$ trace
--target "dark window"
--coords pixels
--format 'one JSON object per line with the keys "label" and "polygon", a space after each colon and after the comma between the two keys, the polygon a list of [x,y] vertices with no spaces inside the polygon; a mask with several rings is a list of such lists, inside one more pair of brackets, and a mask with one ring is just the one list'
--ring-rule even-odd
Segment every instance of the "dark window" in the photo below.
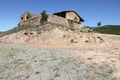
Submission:
{"label": "dark window", "polygon": [[29,19],[28,15],[26,18],[27,19]]}
{"label": "dark window", "polygon": [[23,17],[21,17],[21,20],[23,20]]}

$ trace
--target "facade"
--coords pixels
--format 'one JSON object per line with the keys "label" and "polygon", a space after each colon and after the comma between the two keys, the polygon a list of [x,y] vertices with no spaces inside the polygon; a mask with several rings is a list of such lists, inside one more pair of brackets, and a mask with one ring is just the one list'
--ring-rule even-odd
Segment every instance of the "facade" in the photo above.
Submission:
{"label": "facade", "polygon": [[[80,29],[80,28],[85,27],[80,23],[85,21],[76,13],[76,12],[72,10],[67,10],[69,11],[63,11],[51,14],[48,15],[48,22],[51,22],[64,25],[65,26],[67,26]],[[41,16],[34,14],[33,14],[29,12],[25,12],[21,17],[20,21],[20,25],[30,24],[31,25],[39,25],[40,23]]]}
{"label": "facade", "polygon": [[69,20],[75,21],[79,23],[81,22],[85,22],[84,21],[76,12],[72,10],[67,10],[69,11],[63,11],[52,14],[55,15],[60,16]]}

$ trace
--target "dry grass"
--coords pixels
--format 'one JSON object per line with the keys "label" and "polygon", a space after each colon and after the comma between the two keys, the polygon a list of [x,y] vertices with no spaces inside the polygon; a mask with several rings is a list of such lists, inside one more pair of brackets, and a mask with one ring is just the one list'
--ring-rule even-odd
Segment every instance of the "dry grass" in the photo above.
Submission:
{"label": "dry grass", "polygon": [[[68,47],[64,48],[37,48],[33,47],[27,44],[7,44],[2,43],[4,44],[0,44],[0,80],[99,80],[119,80],[120,78],[120,68],[119,70],[120,64],[119,65],[120,60],[120,56],[119,51],[105,49],[96,49],[91,47],[83,48]],[[7,54],[11,54],[12,52],[12,57]]]}

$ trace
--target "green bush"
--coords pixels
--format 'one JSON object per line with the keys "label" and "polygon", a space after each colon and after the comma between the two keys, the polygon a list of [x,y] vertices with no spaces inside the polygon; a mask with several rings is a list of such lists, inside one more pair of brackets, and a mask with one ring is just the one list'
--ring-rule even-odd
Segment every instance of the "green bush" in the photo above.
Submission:
{"label": "green bush", "polygon": [[47,23],[48,15],[44,9],[41,13],[41,18],[40,23],[42,24]]}

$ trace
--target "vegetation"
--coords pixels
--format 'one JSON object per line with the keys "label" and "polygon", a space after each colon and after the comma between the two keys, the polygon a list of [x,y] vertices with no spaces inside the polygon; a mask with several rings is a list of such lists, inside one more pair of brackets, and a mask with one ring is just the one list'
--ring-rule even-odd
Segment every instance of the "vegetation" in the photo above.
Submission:
{"label": "vegetation", "polygon": [[[45,30],[41,28],[40,29],[39,25],[20,25],[22,26],[18,25],[18,27],[15,27],[7,31],[1,32],[0,33],[0,37],[14,33],[15,33],[22,30],[28,30],[26,29],[37,31],[38,35],[39,34],[43,33],[41,32]],[[61,24],[53,23],[49,22],[48,24],[51,24],[53,26],[57,26],[55,27],[61,28],[67,30],[68,28],[68,27]],[[26,33],[25,34],[26,36]]]}
{"label": "vegetation", "polygon": [[21,25],[23,26],[14,27],[14,28],[7,31],[3,32],[0,33],[0,37],[10,34],[18,32],[18,31],[30,29],[31,30],[39,27],[36,25],[37,26],[27,25]]}
{"label": "vegetation", "polygon": [[40,23],[42,24],[47,23],[48,15],[48,13],[47,15],[45,10],[44,9],[41,13],[41,18]]}
{"label": "vegetation", "polygon": [[98,22],[97,25],[99,27],[101,27],[102,23],[100,22]]}
{"label": "vegetation", "polygon": [[106,25],[101,27],[95,28],[94,27],[94,32],[102,33],[109,34],[115,34],[120,35],[120,25]]}
{"label": "vegetation", "polygon": [[68,28],[68,27],[61,24],[51,22],[47,22],[53,26],[64,28]]}
{"label": "vegetation", "polygon": [[74,17],[74,21],[78,21],[78,18],[76,17]]}

